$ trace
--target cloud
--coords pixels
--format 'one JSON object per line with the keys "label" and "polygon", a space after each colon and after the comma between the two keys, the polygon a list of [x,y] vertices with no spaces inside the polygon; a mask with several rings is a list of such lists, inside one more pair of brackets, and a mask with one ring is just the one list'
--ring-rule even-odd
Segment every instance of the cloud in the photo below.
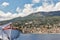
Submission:
{"label": "cloud", "polygon": [[0,21],[7,20],[14,19],[12,18],[18,17],[16,13],[12,14],[14,13],[8,12],[6,13],[2,11],[0,11]]}
{"label": "cloud", "polygon": [[33,12],[33,7],[32,9],[33,4],[25,4],[24,8],[22,12],[26,14],[27,15],[28,15]]}
{"label": "cloud", "polygon": [[34,4],[26,4],[24,5],[24,9],[22,9],[19,7],[16,8],[16,12],[18,13],[14,13],[8,12],[6,13],[0,10],[0,21],[7,20],[8,20],[21,16],[19,17],[24,17],[36,12],[40,12],[43,11],[47,12],[54,11],[59,11],[60,9],[60,2],[58,2],[58,4],[57,2],[55,6],[53,3],[49,5],[42,4],[44,5],[42,6],[41,6],[33,8]]}
{"label": "cloud", "polygon": [[39,0],[32,0],[32,3],[39,3],[41,1]]}
{"label": "cloud", "polygon": [[18,7],[17,6],[16,12],[21,12],[21,9]]}
{"label": "cloud", "polygon": [[3,1],[2,6],[7,7],[5,6],[9,6],[9,3],[8,2],[4,2]]}
{"label": "cloud", "polygon": [[0,10],[0,21],[9,20],[20,16],[23,17],[28,15],[32,13],[33,13],[33,7],[32,9],[33,4],[25,4],[24,7],[24,9],[22,10],[18,7],[17,6],[16,11],[17,13],[6,12],[6,13]]}
{"label": "cloud", "polygon": [[60,2],[59,2],[55,5],[54,9],[56,10],[60,10]]}
{"label": "cloud", "polygon": [[33,4],[26,4],[25,3],[24,8],[22,11],[18,6],[16,10],[18,12],[19,16],[23,17],[28,15],[32,13],[33,13],[33,7],[32,9]]}
{"label": "cloud", "polygon": [[48,12],[51,11],[59,11],[60,9],[60,2],[56,3],[56,5],[52,4],[44,6],[45,4],[42,6],[37,7],[35,11],[37,12],[42,11]]}
{"label": "cloud", "polygon": [[35,5],[33,4],[26,4],[25,3],[24,8],[21,13],[20,11],[19,14],[19,15],[23,17],[28,15],[32,13],[43,11],[47,12],[54,11],[59,11],[60,9],[60,2],[58,2],[58,4],[57,2],[55,6],[53,3],[49,5],[44,6],[46,5],[44,3],[43,6],[40,6],[35,8],[31,7]]}
{"label": "cloud", "polygon": [[54,11],[54,4],[50,4],[52,5],[42,6],[40,6],[36,8],[37,13],[39,11],[44,11],[49,12],[50,11]]}

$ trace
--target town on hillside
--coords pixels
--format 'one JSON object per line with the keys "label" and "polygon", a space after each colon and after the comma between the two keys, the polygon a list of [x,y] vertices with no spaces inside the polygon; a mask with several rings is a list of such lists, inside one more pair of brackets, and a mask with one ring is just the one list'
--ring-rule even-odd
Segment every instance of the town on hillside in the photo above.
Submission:
{"label": "town on hillside", "polygon": [[32,22],[28,23],[25,23],[25,25],[18,25],[18,23],[14,23],[12,24],[16,24],[12,26],[17,27],[17,30],[18,28],[21,32],[26,34],[27,33],[40,34],[48,34],[52,33],[50,34],[60,33],[60,23],[51,25],[42,25],[34,24],[36,25],[32,24]]}

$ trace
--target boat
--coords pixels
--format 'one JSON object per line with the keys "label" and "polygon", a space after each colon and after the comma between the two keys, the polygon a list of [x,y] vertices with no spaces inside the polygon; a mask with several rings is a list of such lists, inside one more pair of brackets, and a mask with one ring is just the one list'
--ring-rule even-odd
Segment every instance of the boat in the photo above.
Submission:
{"label": "boat", "polygon": [[[19,37],[20,33],[20,32],[17,28],[12,26],[12,23],[9,23],[7,24],[3,26],[2,25],[2,30],[6,35],[9,40],[13,40]],[[2,35],[3,35],[3,34],[2,33]]]}

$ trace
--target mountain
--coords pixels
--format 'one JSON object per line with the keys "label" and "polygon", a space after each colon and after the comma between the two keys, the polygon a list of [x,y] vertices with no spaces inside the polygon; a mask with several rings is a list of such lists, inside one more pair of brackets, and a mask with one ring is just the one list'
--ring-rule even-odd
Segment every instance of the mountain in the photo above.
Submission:
{"label": "mountain", "polygon": [[28,20],[39,19],[43,19],[47,16],[60,16],[60,11],[53,11],[49,12],[40,12],[32,13],[29,15],[25,17],[19,17],[12,19],[12,23],[14,21],[21,21]]}
{"label": "mountain", "polygon": [[38,13],[43,15],[46,16],[60,16],[60,11],[52,11],[48,12],[36,12],[38,15]]}
{"label": "mountain", "polygon": [[[60,11],[53,11],[49,12],[40,12],[32,13],[29,15],[25,17],[18,17],[11,20],[8,20],[0,22],[1,23],[3,24],[4,22],[4,24],[10,22],[15,22],[22,23],[31,21],[36,20],[38,20],[42,22],[49,21],[47,19],[51,20],[51,22],[53,18],[54,20],[54,18],[59,20],[60,16]],[[46,20],[45,21],[45,19],[46,19]]]}

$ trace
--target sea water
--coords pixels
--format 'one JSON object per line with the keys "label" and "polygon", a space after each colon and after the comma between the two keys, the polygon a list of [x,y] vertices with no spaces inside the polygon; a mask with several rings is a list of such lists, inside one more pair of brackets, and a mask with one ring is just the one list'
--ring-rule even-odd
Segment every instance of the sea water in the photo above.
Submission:
{"label": "sea water", "polygon": [[[20,33],[19,37],[16,39],[13,40],[60,40],[60,34],[24,34]],[[0,35],[1,37],[1,32]],[[11,34],[14,35],[16,34]],[[5,35],[5,37],[6,37],[6,36]]]}
{"label": "sea water", "polygon": [[16,40],[60,40],[60,34],[20,34],[19,38],[15,39]]}

